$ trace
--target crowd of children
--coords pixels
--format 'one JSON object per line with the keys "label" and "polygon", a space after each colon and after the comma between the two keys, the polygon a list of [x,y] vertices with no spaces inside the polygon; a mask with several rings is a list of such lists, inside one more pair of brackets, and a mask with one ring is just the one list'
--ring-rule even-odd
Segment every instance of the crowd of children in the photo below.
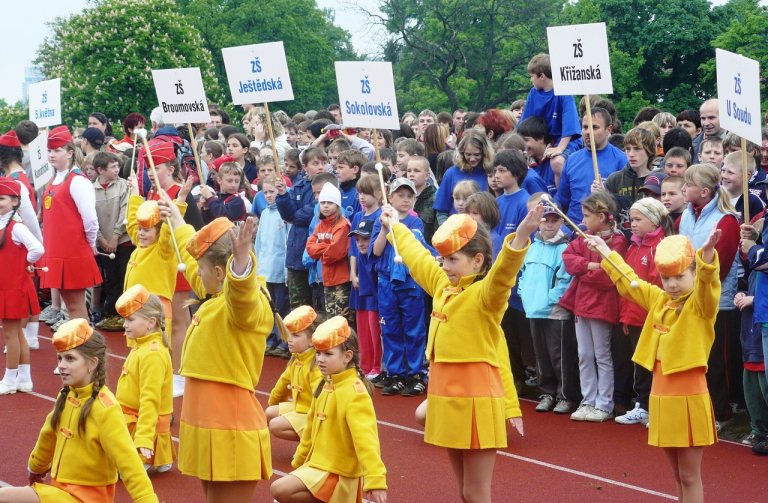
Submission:
{"label": "crowd of children", "polygon": [[[170,435],[174,396],[183,396],[178,464],[182,473],[200,478],[208,501],[248,501],[258,481],[271,477],[270,435],[298,442],[292,473],[271,485],[276,501],[354,501],[365,491],[371,501],[386,502],[386,471],[380,455],[371,393],[375,385],[383,396],[427,396],[416,412],[427,442],[446,448],[464,501],[489,501],[494,452],[506,444],[506,421],[523,433],[518,393],[538,393],[537,412],[567,415],[572,420],[649,426],[649,443],[666,449],[682,501],[701,501],[701,454],[736,413],[748,410],[752,432],[742,440],[760,454],[768,454],[768,307],[765,218],[768,129],[763,130],[763,148],[749,142],[744,165],[739,137],[720,128],[715,99],[675,116],[650,107],[639,111],[634,127],[623,135],[611,101],[591,96],[591,120],[572,98],[554,95],[548,55],[537,55],[527,66],[534,89],[506,111],[405,114],[400,131],[345,128],[339,106],[292,117],[247,105],[241,129],[230,125],[227,112],[212,106],[214,121],[192,131],[164,123],[161,109],[126,117],[124,140],[114,140],[108,119],[99,113],[76,140],[65,125],[48,133],[48,159],[54,175],[43,187],[29,179],[28,145],[38,134],[30,120],[0,137],[0,258],[5,270],[0,292],[0,311],[7,354],[0,395],[33,391],[29,352],[38,348],[39,322],[51,324],[65,386],[30,458],[31,489],[0,489],[0,499],[55,501],[62,491],[86,501],[110,501],[118,470],[136,501],[155,501],[143,470],[166,472],[178,456]],[[92,459],[93,476],[69,475],[55,431],[65,419],[87,433],[67,432],[80,443],[104,431],[113,436]],[[104,338],[92,328],[124,332],[131,351],[112,396],[103,374]],[[289,359],[264,411],[254,395],[265,355]],[[267,118],[274,125],[274,146],[265,131]],[[196,144],[203,164],[196,166],[191,145]],[[139,142],[144,126],[152,128],[147,142]],[[50,468],[54,485],[40,483]],[[128,428],[115,434],[121,415]],[[743,192],[742,172],[749,178],[748,193]]]}

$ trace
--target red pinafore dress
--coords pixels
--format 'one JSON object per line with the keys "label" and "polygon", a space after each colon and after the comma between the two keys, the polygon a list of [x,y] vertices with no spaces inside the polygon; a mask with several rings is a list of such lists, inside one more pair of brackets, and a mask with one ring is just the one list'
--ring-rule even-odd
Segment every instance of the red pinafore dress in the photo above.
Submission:
{"label": "red pinafore dress", "polygon": [[[176,284],[174,292],[187,292],[193,290],[182,272],[178,272],[177,275]],[[165,191],[171,199],[175,200],[182,186],[178,184],[174,184]],[[147,194],[147,200],[159,200],[159,194],[152,189]]]}
{"label": "red pinafore dress", "polygon": [[42,271],[40,288],[54,288],[62,290],[76,290],[89,288],[102,283],[102,277],[91,248],[87,240],[80,213],[70,192],[72,180],[77,176],[86,176],[76,167],[70,171],[64,181],[58,185],[48,185],[43,195],[43,243],[45,251],[40,263],[42,267],[48,267],[48,272]]}
{"label": "red pinafore dress", "polygon": [[28,250],[22,245],[16,245],[12,240],[12,233],[15,225],[23,225],[11,220],[7,226],[5,244],[0,250],[0,264],[2,264],[2,281],[0,281],[0,319],[22,319],[39,314],[40,310],[36,291],[32,279],[26,272]]}

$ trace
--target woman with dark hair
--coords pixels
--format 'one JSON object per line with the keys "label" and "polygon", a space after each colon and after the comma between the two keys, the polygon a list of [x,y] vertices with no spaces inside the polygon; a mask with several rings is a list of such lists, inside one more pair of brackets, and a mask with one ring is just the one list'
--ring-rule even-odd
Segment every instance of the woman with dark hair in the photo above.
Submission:
{"label": "woman with dark hair", "polygon": [[400,138],[411,138],[415,139],[416,137],[410,125],[405,123],[400,123],[400,130],[393,130],[393,140]]}
{"label": "woman with dark hair", "polygon": [[105,139],[105,144],[109,143],[110,141],[115,139],[111,124],[109,120],[103,113],[99,112],[94,112],[89,116],[88,123],[88,127],[91,128],[91,127],[99,129],[104,133]]}

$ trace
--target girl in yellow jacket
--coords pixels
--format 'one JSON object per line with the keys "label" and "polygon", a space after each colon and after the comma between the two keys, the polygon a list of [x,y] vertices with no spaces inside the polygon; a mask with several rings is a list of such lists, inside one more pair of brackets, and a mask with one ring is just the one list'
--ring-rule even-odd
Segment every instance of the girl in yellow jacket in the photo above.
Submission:
{"label": "girl in yellow jacket", "polygon": [[116,304],[116,310],[124,319],[125,336],[136,342],[124,364],[118,383],[116,395],[135,445],[147,469],[154,466],[159,474],[168,471],[177,457],[170,431],[171,415],[173,411],[172,384],[172,366],[168,340],[165,328],[164,307],[157,295],[151,294],[141,285],[135,285],[122,294]]}
{"label": "girl in yellow jacket", "polygon": [[382,228],[392,226],[387,238],[396,245],[413,278],[433,299],[426,354],[430,361],[430,378],[427,393],[425,442],[446,448],[457,479],[460,497],[464,500],[490,503],[492,475],[497,449],[507,447],[506,419],[523,435],[523,424],[517,396],[511,374],[508,352],[500,323],[507,306],[507,301],[527,251],[530,235],[539,227],[543,214],[543,206],[534,207],[518,226],[517,232],[507,237],[495,263],[491,267],[492,247],[489,232],[466,215],[453,215],[434,234],[432,244],[443,257],[442,268],[414,237],[407,227],[398,223],[398,214],[387,204],[382,209]]}
{"label": "girl in yellow jacket", "polygon": [[[12,501],[18,503],[113,503],[119,471],[124,484],[134,502],[157,503],[158,499],[128,432],[120,409],[114,396],[106,386],[106,373],[107,347],[101,334],[93,331],[85,319],[73,319],[63,324],[54,334],[52,342],[58,357],[58,367],[64,386],[59,395],[53,410],[47,417],[28,463],[30,486],[21,488],[0,488],[0,501]],[[42,483],[49,471],[51,475],[51,486]]]}
{"label": "girl in yellow jacket", "polygon": [[[287,367],[271,392],[266,413],[270,431],[275,437],[299,442],[307,421],[307,414],[311,404],[313,392],[323,378],[315,362],[315,350],[312,344],[312,335],[322,321],[311,306],[301,306],[294,310],[283,320],[289,333],[288,346],[292,355]],[[293,401],[287,401],[290,396]]]}
{"label": "girl in yellow jacket", "polygon": [[[714,323],[717,315],[721,290],[718,255],[714,248],[723,232],[715,226],[699,251],[695,252],[688,238],[680,235],[667,237],[658,244],[654,262],[661,276],[663,289],[641,280],[617,253],[611,251],[599,237],[593,236],[586,241],[592,249],[601,249],[617,265],[618,270],[606,259],[601,265],[615,283],[621,295],[637,303],[649,312],[633,357],[634,362],[654,373],[649,403],[649,444],[663,448],[674,473],[679,501],[698,503],[703,501],[701,470],[703,448],[717,441],[714,415],[705,377],[710,350],[714,340]],[[639,282],[636,290],[629,287],[632,281]]]}
{"label": "girl in yellow jacket", "polygon": [[[176,284],[177,274],[177,260],[172,244],[173,230],[168,228],[161,217],[157,201],[153,200],[145,201],[139,194],[138,182],[134,174],[129,180],[131,187],[131,193],[127,215],[127,231],[132,241],[137,245],[129,260],[124,281],[124,292],[135,285],[141,284],[151,293],[159,297],[164,307],[166,322],[170,327],[172,320],[172,307],[171,302]],[[191,187],[191,179],[180,191],[176,203],[183,217],[187,207],[185,199]],[[130,339],[126,339],[127,346],[132,347],[135,342]]]}
{"label": "girl in yellow jacket", "polygon": [[202,300],[187,332],[182,349],[180,374],[187,379],[180,421],[179,468],[183,474],[200,478],[207,501],[250,502],[259,480],[268,480],[272,474],[269,432],[264,412],[254,393],[261,374],[267,337],[271,331],[275,320],[267,297],[258,282],[256,274],[256,258],[249,248],[254,232],[254,220],[249,217],[236,234],[231,221],[219,217],[192,236],[193,228],[185,223],[178,209],[164,193],[159,202],[163,215],[169,215],[186,269],[185,276],[196,294]]}
{"label": "girl in yellow jacket", "polygon": [[319,326],[311,338],[316,351],[316,362],[325,379],[317,385],[308,415],[308,421],[292,463],[296,470],[271,485],[272,494],[277,501],[283,503],[298,501],[320,501],[328,503],[362,503],[363,491],[370,502],[386,503],[386,470],[381,458],[376,419],[371,396],[374,388],[365,378],[359,366],[360,356],[357,336],[350,328],[344,316],[335,316]]}

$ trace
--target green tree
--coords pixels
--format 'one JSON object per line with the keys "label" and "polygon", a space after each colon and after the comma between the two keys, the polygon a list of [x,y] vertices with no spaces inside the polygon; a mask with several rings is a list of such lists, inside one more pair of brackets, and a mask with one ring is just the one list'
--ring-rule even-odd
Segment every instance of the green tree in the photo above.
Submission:
{"label": "green tree", "polygon": [[[768,7],[759,5],[759,0],[732,0],[723,8],[731,24],[712,43],[713,47],[730,51],[758,61],[760,66],[762,109],[768,108],[768,39]],[[701,69],[704,73],[703,79],[708,83],[716,85],[716,62],[714,58],[702,65]]]}
{"label": "green tree", "polygon": [[15,128],[18,123],[29,118],[29,109],[18,102],[13,105],[8,105],[7,101],[3,99],[0,99],[0,134],[3,134]]}
{"label": "green tree", "polygon": [[562,24],[601,22],[607,23],[608,38],[611,44],[611,58],[615,90],[611,97],[617,104],[618,110],[624,102],[623,122],[629,120],[630,105],[652,104],[674,113],[687,108],[698,108],[702,100],[714,94],[713,83],[702,79],[698,67],[715,57],[711,42],[723,29],[723,18],[718,9],[712,10],[709,0],[582,0],[565,8]]}
{"label": "green tree", "polygon": [[333,15],[328,11],[318,9],[314,0],[177,0],[178,7],[199,32],[204,41],[204,46],[213,58],[213,68],[222,86],[222,91],[229,101],[230,95],[221,48],[269,42],[283,41],[294,94],[294,101],[274,104],[275,109],[282,108],[290,113],[316,109],[338,102],[338,97],[334,61],[351,61],[360,59],[352,49],[349,33],[333,24]]}
{"label": "green tree", "polygon": [[546,27],[560,12],[564,2],[560,0],[417,0],[379,0],[378,13],[358,4],[358,8],[368,16],[370,23],[384,27],[391,37],[385,49],[385,58],[395,63],[396,82],[401,109],[429,107],[455,110],[462,107],[474,110],[483,110],[506,104],[526,94],[530,88],[526,66],[532,55],[546,51]]}
{"label": "green tree", "polygon": [[51,25],[53,33],[39,48],[37,62],[47,78],[62,78],[62,120],[70,125],[87,123],[88,114],[99,110],[118,126],[124,117],[131,112],[140,112],[146,115],[158,105],[151,70],[184,67],[200,67],[208,100],[219,101],[222,96],[213,67],[211,55],[204,47],[200,34],[179,14],[172,0],[104,0],[76,15],[66,18],[57,18]]}

